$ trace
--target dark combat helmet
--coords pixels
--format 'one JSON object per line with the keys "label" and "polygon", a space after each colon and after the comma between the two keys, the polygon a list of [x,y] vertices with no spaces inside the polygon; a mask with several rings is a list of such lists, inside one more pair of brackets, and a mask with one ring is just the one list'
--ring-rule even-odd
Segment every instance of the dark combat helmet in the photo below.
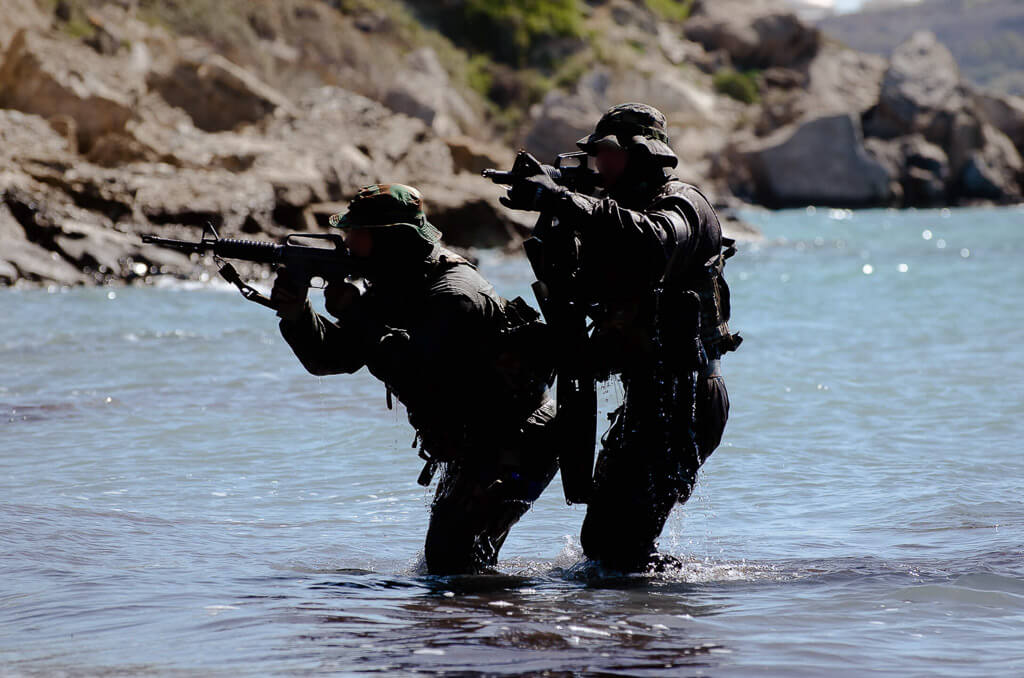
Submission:
{"label": "dark combat helmet", "polygon": [[610,108],[601,118],[597,124],[593,133],[576,142],[578,147],[589,154],[596,155],[599,148],[603,146],[641,152],[656,163],[664,167],[675,167],[679,160],[669,145],[669,139],[666,129],[666,118],[660,111],[649,105],[641,103],[623,103]]}
{"label": "dark combat helmet", "polygon": [[408,228],[413,230],[425,241],[432,244],[439,243],[442,233],[428,221],[424,209],[422,195],[415,187],[399,184],[375,184],[361,188],[350,203],[348,211],[332,215],[329,220],[330,225],[342,229]]}

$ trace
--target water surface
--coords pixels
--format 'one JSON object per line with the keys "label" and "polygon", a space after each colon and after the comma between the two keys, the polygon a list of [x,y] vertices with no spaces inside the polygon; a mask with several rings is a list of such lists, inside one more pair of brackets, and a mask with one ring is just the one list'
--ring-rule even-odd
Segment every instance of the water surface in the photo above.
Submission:
{"label": "water surface", "polygon": [[[686,563],[679,571],[648,577],[620,577],[584,562],[577,543],[583,508],[564,506],[558,479],[508,538],[497,576],[438,578],[422,575],[420,561],[431,493],[414,483],[420,467],[402,411],[387,411],[383,387],[366,374],[318,379],[305,373],[278,334],[273,315],[221,286],[0,291],[0,640],[3,675],[523,674],[700,675],[1016,675],[1024,671],[1024,464],[1017,447],[1024,434],[1024,326],[1019,301],[1024,288],[1024,210],[902,211],[818,211],[747,214],[766,232],[765,242],[745,245],[727,267],[734,297],[734,326],[747,340],[724,364],[734,410],[722,446],[705,465],[695,497],[671,516],[661,545]],[[525,260],[483,253],[483,269],[505,296],[528,295],[529,273]],[[613,408],[622,391],[613,383],[601,387],[602,410]]]}

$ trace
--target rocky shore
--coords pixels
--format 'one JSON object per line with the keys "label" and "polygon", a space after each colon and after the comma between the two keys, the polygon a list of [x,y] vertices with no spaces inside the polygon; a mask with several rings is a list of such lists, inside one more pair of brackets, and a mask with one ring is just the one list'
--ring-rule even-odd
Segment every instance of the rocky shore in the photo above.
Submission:
{"label": "rocky shore", "polygon": [[[150,280],[155,275],[196,276],[196,261],[141,243],[141,233],[195,239],[206,222],[232,237],[278,239],[290,231],[319,231],[361,184],[397,180],[422,187],[432,219],[453,246],[517,248],[533,218],[500,207],[501,190],[478,176],[481,168],[510,165],[515,147],[525,147],[549,161],[583,135],[609,105],[628,100],[648,101],[666,112],[680,163],[679,174],[709,189],[726,214],[742,201],[776,207],[803,205],[868,206],[944,205],[1022,200],[1024,102],[977,91],[962,80],[948,51],[927,34],[917,35],[888,60],[848,50],[827,40],[775,1],[697,2],[686,19],[662,16],[639,0],[580,2],[588,38],[545,45],[573,68],[552,74],[547,92],[514,116],[499,117],[494,104],[495,88],[468,88],[458,38],[410,24],[418,3],[319,2],[251,3],[279,14],[247,14],[246,32],[235,42],[182,33],[149,18],[137,1],[79,3],[0,0],[6,19],[0,30],[0,284],[103,284]],[[735,235],[756,237],[756,232],[731,219],[726,227]],[[754,83],[755,97],[736,94],[734,82]]]}

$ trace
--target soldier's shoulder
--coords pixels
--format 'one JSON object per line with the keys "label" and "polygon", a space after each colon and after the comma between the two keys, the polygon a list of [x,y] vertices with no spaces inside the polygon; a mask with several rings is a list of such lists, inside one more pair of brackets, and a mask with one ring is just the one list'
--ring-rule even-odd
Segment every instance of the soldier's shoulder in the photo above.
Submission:
{"label": "soldier's shoulder", "polygon": [[439,258],[436,272],[431,281],[429,296],[437,300],[456,300],[468,301],[472,306],[484,307],[496,302],[496,294],[493,287],[470,262],[456,255],[450,258],[442,254]]}
{"label": "soldier's shoulder", "polygon": [[699,187],[694,184],[684,181],[672,175],[661,188],[657,194],[659,198],[666,198],[678,196],[683,197],[689,200],[696,200],[711,205],[711,201]]}

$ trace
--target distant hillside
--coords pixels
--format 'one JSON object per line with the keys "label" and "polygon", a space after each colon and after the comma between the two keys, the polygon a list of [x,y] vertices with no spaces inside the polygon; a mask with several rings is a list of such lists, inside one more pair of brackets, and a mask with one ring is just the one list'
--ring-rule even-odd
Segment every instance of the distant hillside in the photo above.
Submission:
{"label": "distant hillside", "polygon": [[817,24],[828,34],[856,49],[888,56],[894,48],[917,30],[931,30],[953,53],[965,77],[976,84],[1013,94],[1024,95],[1024,0],[926,0],[919,4],[890,9],[874,10],[825,18]]}

